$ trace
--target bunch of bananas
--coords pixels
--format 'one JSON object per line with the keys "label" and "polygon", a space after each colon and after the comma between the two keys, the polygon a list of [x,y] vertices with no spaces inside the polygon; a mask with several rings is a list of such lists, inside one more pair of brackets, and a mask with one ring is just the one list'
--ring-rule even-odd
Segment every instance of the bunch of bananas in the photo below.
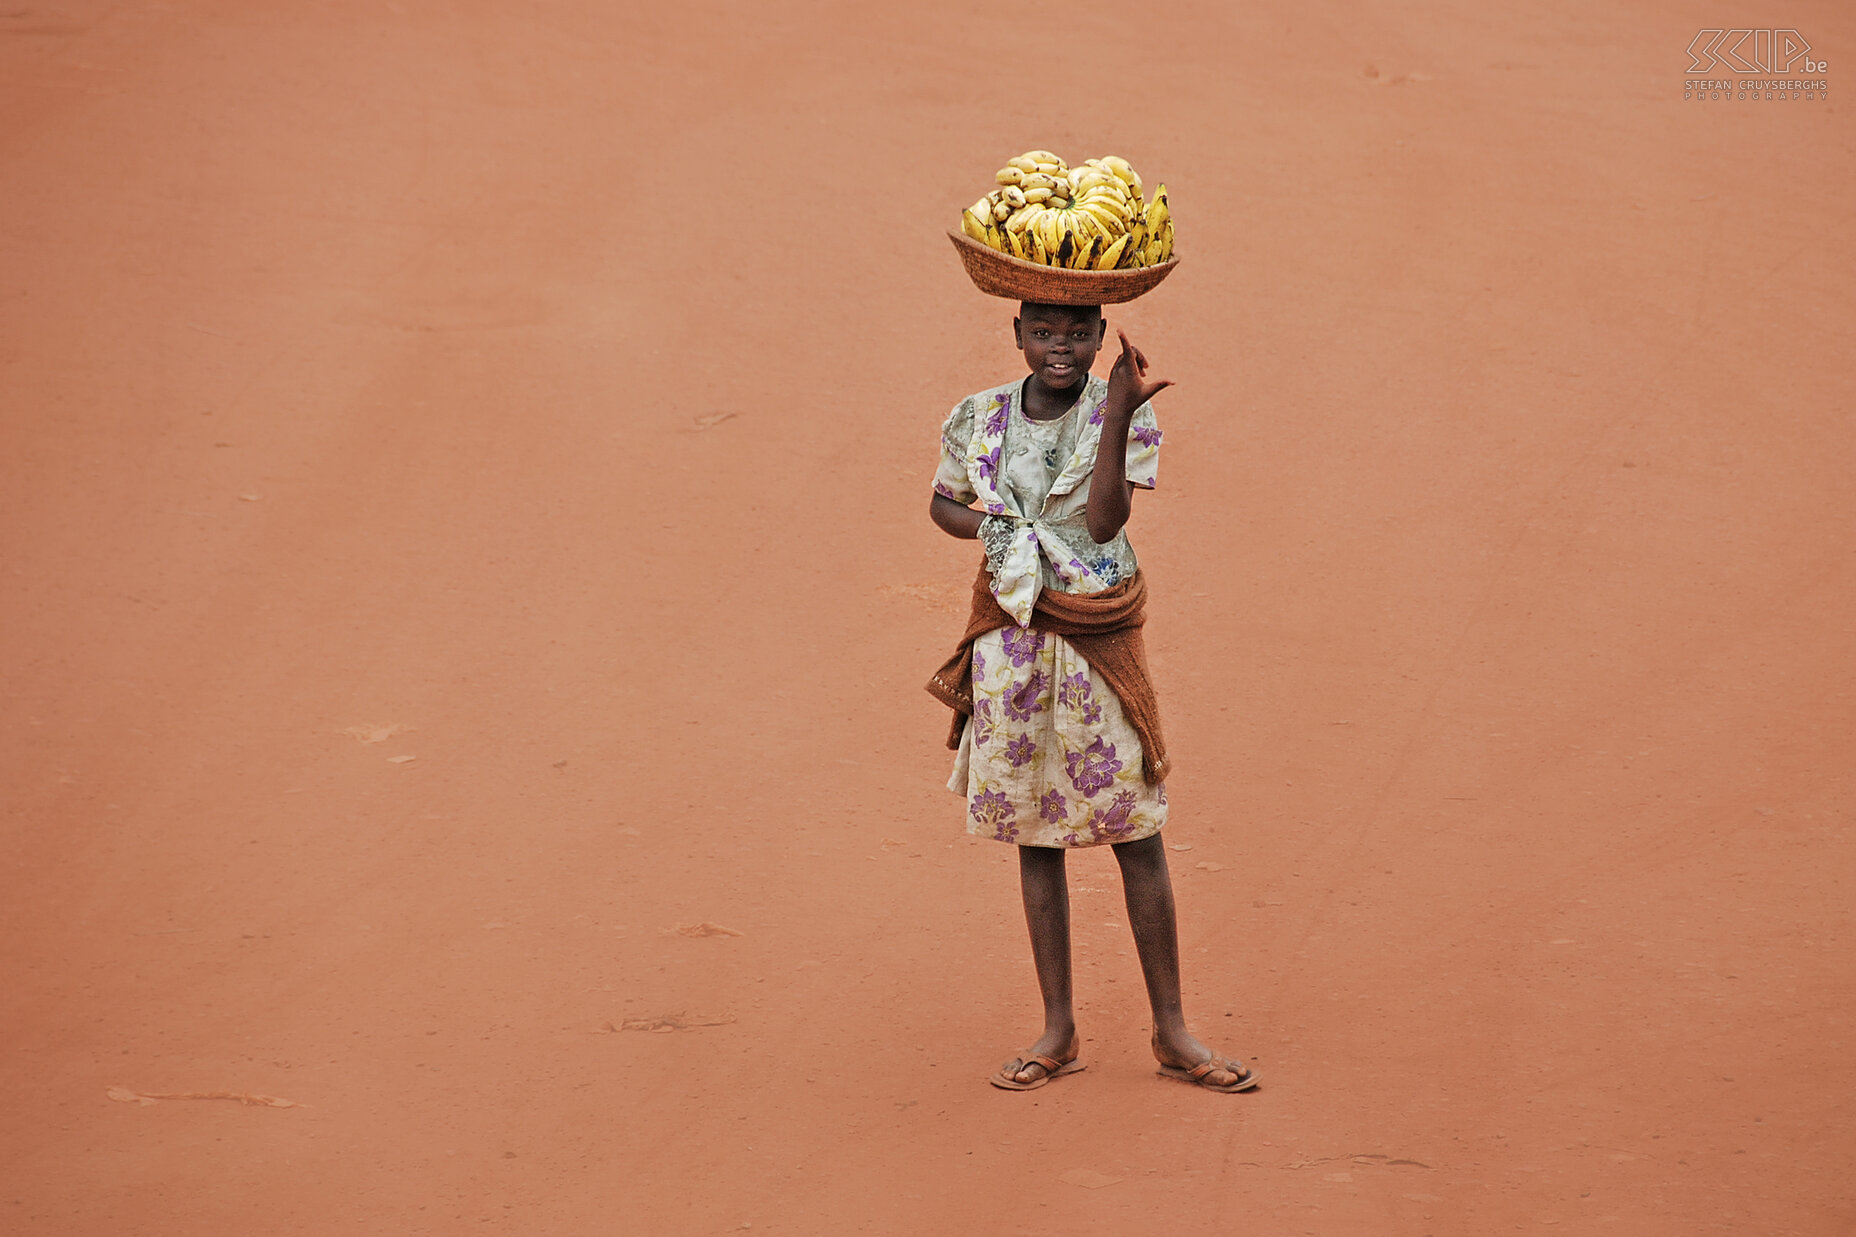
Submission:
{"label": "bunch of bananas", "polygon": [[964,234],[1004,254],[1054,267],[1105,271],[1157,265],[1172,257],[1173,229],[1165,184],[1157,187],[1151,200],[1145,200],[1141,178],[1125,159],[1109,155],[1072,169],[1050,151],[1034,150],[1013,158],[995,175],[998,187],[961,214]]}

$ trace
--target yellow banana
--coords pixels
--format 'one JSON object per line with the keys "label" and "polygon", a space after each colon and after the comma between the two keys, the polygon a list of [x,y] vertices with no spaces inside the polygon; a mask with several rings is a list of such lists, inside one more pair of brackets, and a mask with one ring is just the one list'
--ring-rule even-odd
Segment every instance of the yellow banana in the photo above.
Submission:
{"label": "yellow banana", "polygon": [[1007,161],[1008,166],[1019,170],[1023,173],[1036,172],[1036,160],[1021,155]]}
{"label": "yellow banana", "polygon": [[1021,183],[1025,173],[1022,169],[1014,166],[1007,166],[997,172],[995,178],[997,183],[1001,185],[1011,185]]}
{"label": "yellow banana", "polygon": [[1075,239],[1066,233],[1060,233],[1057,247],[1049,251],[1052,266],[1068,268],[1075,249]]}
{"label": "yellow banana", "polygon": [[1021,188],[1027,191],[1038,188],[1055,189],[1058,184],[1058,179],[1043,172],[1038,172],[1025,175],[1019,183]]}
{"label": "yellow banana", "polygon": [[1044,188],[1025,189],[1024,194],[1025,200],[1029,203],[1047,203],[1052,195],[1052,190]]}
{"label": "yellow banana", "polygon": [[1126,184],[1136,195],[1142,191],[1142,181],[1128,161],[1118,156],[1105,156],[1101,163]]}
{"label": "yellow banana", "polygon": [[987,227],[980,220],[973,209],[970,208],[962,212],[961,222],[963,232],[972,239],[985,243],[987,238]]}
{"label": "yellow banana", "polygon": [[1040,219],[1040,235],[1044,239],[1047,252],[1054,257],[1060,248],[1064,234],[1062,215],[1055,211],[1047,211]]}
{"label": "yellow banana", "polygon": [[1129,243],[1130,237],[1124,234],[1106,247],[1095,260],[1095,270],[1112,270],[1116,268]]}
{"label": "yellow banana", "polygon": [[1157,187],[1153,199],[1146,206],[1146,217],[1151,228],[1156,229],[1170,218],[1170,208],[1165,185],[1161,184]]}
{"label": "yellow banana", "polygon": [[1094,206],[1126,219],[1132,216],[1134,212],[1130,203],[1125,198],[1103,191],[1089,191],[1077,199],[1078,205],[1089,205]]}
{"label": "yellow banana", "polygon": [[1105,207],[1093,202],[1081,202],[1074,208],[1088,216],[1105,235],[1125,233],[1127,229],[1125,220]]}
{"label": "yellow banana", "polygon": [[1003,193],[1004,200],[1014,208],[1020,208],[1024,206],[1027,200],[1023,190],[1017,186],[1005,186]]}

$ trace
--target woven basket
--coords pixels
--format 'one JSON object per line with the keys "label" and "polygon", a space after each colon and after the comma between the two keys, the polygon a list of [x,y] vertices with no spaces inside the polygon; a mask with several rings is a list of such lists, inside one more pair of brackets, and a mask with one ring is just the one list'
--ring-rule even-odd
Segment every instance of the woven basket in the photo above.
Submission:
{"label": "woven basket", "polygon": [[1103,271],[1088,271],[1046,266],[998,252],[959,231],[948,232],[973,284],[982,292],[994,296],[1033,303],[1090,306],[1123,303],[1145,294],[1168,276],[1179,260],[1175,257],[1155,266]]}

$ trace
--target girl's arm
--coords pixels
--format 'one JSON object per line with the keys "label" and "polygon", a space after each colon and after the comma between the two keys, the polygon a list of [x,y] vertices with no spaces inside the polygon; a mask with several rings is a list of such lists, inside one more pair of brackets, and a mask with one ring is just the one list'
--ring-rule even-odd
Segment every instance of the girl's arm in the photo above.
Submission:
{"label": "girl's arm", "polygon": [[1155,394],[1174,383],[1169,380],[1146,380],[1147,359],[1118,327],[1122,350],[1111,371],[1103,424],[1086,507],[1086,523],[1090,536],[1098,545],[1111,541],[1124,526],[1130,514],[1134,484],[1126,479],[1126,455],[1134,412]]}
{"label": "girl's arm", "polygon": [[954,537],[964,539],[977,539],[980,526],[985,518],[984,513],[964,505],[938,491],[933,494],[930,511],[931,520],[945,532]]}

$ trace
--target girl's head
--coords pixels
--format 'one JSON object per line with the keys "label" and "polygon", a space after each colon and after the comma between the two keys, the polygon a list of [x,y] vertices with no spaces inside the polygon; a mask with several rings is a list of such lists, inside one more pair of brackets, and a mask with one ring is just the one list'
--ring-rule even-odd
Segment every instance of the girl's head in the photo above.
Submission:
{"label": "girl's head", "polygon": [[1086,380],[1091,365],[1104,338],[1106,324],[1099,306],[1070,306],[1023,302],[1014,321],[1015,338],[1035,379],[1055,392],[1067,390]]}

